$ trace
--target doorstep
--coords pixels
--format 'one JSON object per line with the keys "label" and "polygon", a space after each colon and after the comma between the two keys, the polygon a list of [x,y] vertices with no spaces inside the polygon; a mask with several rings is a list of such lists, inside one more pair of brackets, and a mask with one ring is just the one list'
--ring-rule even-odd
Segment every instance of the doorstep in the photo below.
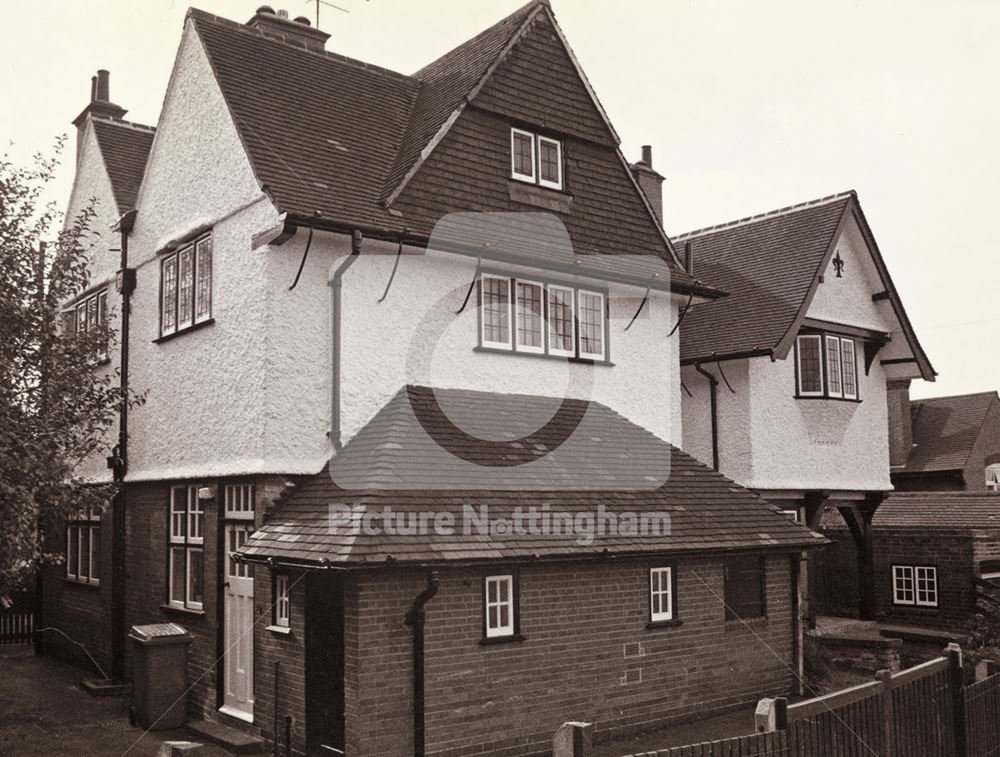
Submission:
{"label": "doorstep", "polygon": [[215,721],[200,720],[189,723],[185,726],[203,740],[219,745],[235,754],[257,754],[265,751],[265,743],[263,739],[246,731]]}

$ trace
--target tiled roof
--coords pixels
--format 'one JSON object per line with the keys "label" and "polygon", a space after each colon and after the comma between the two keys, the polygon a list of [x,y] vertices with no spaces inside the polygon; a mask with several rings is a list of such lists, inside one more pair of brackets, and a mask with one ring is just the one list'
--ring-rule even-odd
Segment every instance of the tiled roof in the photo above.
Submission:
{"label": "tiled roof", "polygon": [[691,243],[695,274],[730,294],[721,302],[693,306],[681,330],[681,361],[688,363],[719,357],[753,354],[774,354],[784,359],[814,294],[846,214],[853,214],[869,246],[872,259],[923,379],[934,380],[935,373],[916,336],[853,190],[681,235],[672,240],[678,249]]}
{"label": "tiled roof", "polygon": [[[449,128],[463,120],[466,105],[496,71],[509,71],[503,65],[535,22],[555,23],[545,0],[536,0],[410,77],[328,52],[309,51],[268,36],[262,31],[194,9],[189,12],[257,177],[275,204],[295,221],[321,215],[320,226],[362,229],[371,234],[406,235],[416,243],[429,238],[444,215],[460,211],[499,212],[538,210],[523,205],[512,209],[506,174],[502,178],[503,199],[476,186],[461,186],[461,206],[450,205],[455,176],[424,167],[440,144],[451,139],[463,157],[456,169],[475,184],[480,167]],[[718,297],[719,291],[690,277],[678,265],[667,239],[646,207],[617,151],[617,142],[607,135],[606,153],[618,164],[615,171],[599,165],[590,186],[584,187],[584,168],[575,169],[581,185],[572,215],[560,216],[569,230],[574,249],[586,252],[623,253],[604,266],[614,277],[650,280],[650,265],[634,260],[645,255],[670,271],[653,286]],[[503,247],[492,244],[483,257],[534,258],[537,264],[548,261],[529,244],[510,238]],[[590,112],[579,114],[578,121],[591,123],[600,109],[589,103]],[[574,110],[583,108],[581,97],[566,95]],[[417,190],[408,181],[426,173],[427,178]],[[567,200],[558,192],[549,198],[553,202]],[[478,249],[478,239],[470,238],[467,247]],[[575,88],[587,92],[584,82],[575,81]]]}
{"label": "tiled roof", "polygon": [[134,208],[155,132],[155,128],[120,120],[110,120],[94,118],[92,123],[112,186],[119,212],[124,213]]}
{"label": "tiled roof", "polygon": [[685,360],[776,349],[796,319],[812,287],[853,194],[849,192],[738,221],[687,233],[674,238],[677,249],[691,242],[695,274],[730,294],[722,302],[697,305],[690,310],[681,329],[681,359]]}
{"label": "tiled roof", "polygon": [[963,492],[942,491],[938,492],[921,492],[893,494],[886,498],[876,511],[873,520],[873,527],[938,529],[942,530],[1000,528],[1000,495]]}
{"label": "tiled roof", "polygon": [[[331,466],[298,486],[240,551],[251,560],[268,558],[313,563],[323,560],[341,565],[521,558],[547,558],[724,550],[797,549],[823,543],[823,539],[780,513],[775,507],[597,402],[409,386],[402,389],[345,447]],[[665,513],[671,522],[667,533],[592,532],[593,542],[542,529],[526,533],[474,527],[468,508],[492,523],[511,523],[517,508],[548,507],[550,513],[593,514],[602,506],[610,513]],[[453,530],[402,535],[356,528],[365,512],[381,512],[386,505],[399,515],[448,512],[455,520]],[[350,505],[356,508],[347,520],[330,519],[336,508]]]}
{"label": "tiled roof", "polygon": [[996,391],[982,393],[915,400],[911,402],[911,415],[913,431],[913,447],[904,467],[893,470],[893,474],[920,473],[938,471],[961,470],[966,464],[988,416],[991,406],[1000,401]]}

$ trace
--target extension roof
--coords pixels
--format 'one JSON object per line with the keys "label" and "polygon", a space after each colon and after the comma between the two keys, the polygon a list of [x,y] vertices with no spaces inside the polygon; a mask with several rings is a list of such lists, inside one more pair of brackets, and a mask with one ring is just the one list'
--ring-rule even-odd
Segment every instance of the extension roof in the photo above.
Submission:
{"label": "extension roof", "polygon": [[915,400],[911,402],[911,415],[913,439],[913,447],[904,466],[893,470],[893,475],[963,470],[984,427],[991,409],[1000,399],[996,391],[972,394]]}
{"label": "extension roof", "polygon": [[1000,529],[1000,495],[964,492],[941,491],[931,492],[895,493],[886,498],[876,511],[873,518],[873,527],[951,530],[960,529]]}
{"label": "extension roof", "polygon": [[[249,560],[263,561],[269,558],[306,565],[352,566],[394,563],[446,563],[507,559],[576,559],[603,556],[744,550],[795,550],[824,543],[823,537],[794,522],[773,506],[601,404],[587,401],[408,386],[402,388],[343,449],[331,466],[299,485],[239,551]],[[490,521],[511,520],[517,508],[548,505],[555,512],[597,512],[601,506],[614,513],[667,513],[672,524],[665,535],[597,534],[590,544],[562,534],[466,529],[468,506],[479,512],[485,505]],[[451,532],[398,535],[331,527],[331,506],[353,505],[352,523],[359,523],[363,513],[389,506],[397,513],[451,513],[457,527]],[[649,475],[659,469],[665,476],[662,482]]]}
{"label": "extension roof", "polygon": [[91,121],[112,187],[119,214],[134,209],[155,132],[152,127],[118,119],[93,118]]}
{"label": "extension roof", "polygon": [[[618,149],[619,141],[570,50],[546,0],[535,0],[410,77],[329,52],[309,51],[259,30],[191,8],[187,15],[203,45],[257,179],[275,205],[293,221],[338,231],[358,228],[370,236],[395,239],[404,234],[413,244],[425,244],[440,217],[458,211],[539,211],[508,196],[508,176],[503,176],[503,197],[495,196],[495,182],[482,166],[497,156],[462,146],[463,116],[469,111],[504,113],[512,107],[504,89],[514,83],[524,98],[586,139],[580,153],[598,145],[606,156],[603,175],[574,165],[571,193],[553,193],[548,200],[573,203],[572,213],[562,207],[548,208],[563,220],[575,250],[620,256],[615,263],[590,274],[648,280],[653,269],[633,260],[644,255],[660,259],[670,272],[651,285],[715,298],[722,293],[687,276]],[[520,81],[526,67],[534,71],[544,70],[559,91],[541,101]],[[493,243],[483,257],[509,255],[532,258],[528,241],[508,240],[503,250]],[[445,147],[461,152],[462,159],[451,175],[428,167]],[[472,240],[477,249],[491,240]],[[554,128],[550,120],[538,120],[539,125]]]}
{"label": "extension roof", "polygon": [[716,358],[755,355],[772,355],[782,359],[787,355],[816,292],[821,274],[826,270],[847,218],[855,218],[868,244],[872,256],[908,344],[925,379],[933,381],[934,371],[915,335],[853,190],[735,221],[682,234],[672,240],[679,247],[691,242],[695,271],[730,294],[724,301],[693,306],[681,330],[681,360],[684,365]]}

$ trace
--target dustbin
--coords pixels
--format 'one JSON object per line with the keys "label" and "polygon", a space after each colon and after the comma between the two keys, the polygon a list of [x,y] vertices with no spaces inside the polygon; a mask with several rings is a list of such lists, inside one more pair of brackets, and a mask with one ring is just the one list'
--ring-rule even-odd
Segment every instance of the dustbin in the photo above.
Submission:
{"label": "dustbin", "polygon": [[184,725],[187,682],[187,656],[188,646],[193,638],[183,627],[174,622],[132,626],[129,636],[133,643],[133,700],[132,717],[137,724],[146,729],[157,730],[175,728]]}

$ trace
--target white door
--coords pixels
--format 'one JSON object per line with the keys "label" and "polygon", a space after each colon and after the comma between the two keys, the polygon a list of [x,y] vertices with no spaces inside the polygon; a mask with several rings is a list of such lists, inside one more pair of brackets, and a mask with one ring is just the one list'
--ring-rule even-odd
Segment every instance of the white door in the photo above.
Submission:
{"label": "white door", "polygon": [[252,568],[249,564],[236,562],[229,556],[243,545],[253,530],[253,487],[249,485],[225,486],[225,535],[226,559],[224,603],[224,704],[220,711],[252,723],[253,717],[253,613],[254,592]]}

